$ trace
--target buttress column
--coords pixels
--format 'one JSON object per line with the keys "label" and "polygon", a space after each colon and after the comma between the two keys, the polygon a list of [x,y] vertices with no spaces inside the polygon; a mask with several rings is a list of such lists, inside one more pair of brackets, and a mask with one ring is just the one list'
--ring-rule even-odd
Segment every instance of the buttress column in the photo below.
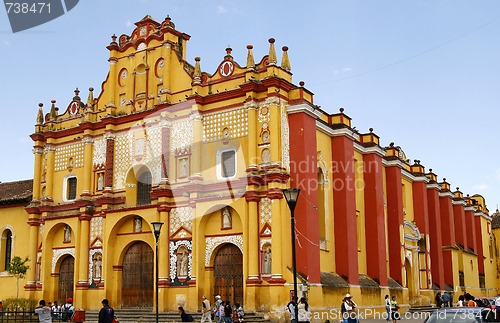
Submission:
{"label": "buttress column", "polygon": [[384,208],[384,191],[383,174],[382,157],[386,153],[378,146],[379,137],[372,132],[370,128],[370,133],[361,135],[362,144],[370,150],[363,155],[364,187],[365,216],[366,250],[367,274],[382,286],[388,286],[387,274],[386,251],[385,219]]}
{"label": "buttress column", "polygon": [[443,243],[442,244],[441,226],[440,209],[439,192],[440,186],[436,183],[437,176],[429,169],[430,172],[426,175],[429,179],[427,186],[428,211],[429,219],[429,232],[430,242],[431,268],[432,280],[440,289],[444,289],[444,273],[442,249]]}
{"label": "buttress column", "polygon": [[355,180],[354,155],[354,136],[346,129],[341,129],[331,138],[332,152],[332,179],[334,207],[334,233],[336,250],[335,255],[336,272],[341,276],[347,279],[350,284],[356,285],[359,283],[358,266],[357,230],[356,215],[356,201]]}
{"label": "buttress column", "polygon": [[456,248],[455,229],[453,216],[452,201],[453,195],[450,190],[450,186],[444,177],[443,182],[438,184],[442,185],[439,194],[440,215],[441,221],[441,228],[443,260],[444,278],[444,283],[452,287],[456,286],[455,281],[458,283],[458,273],[455,273],[453,264],[457,262],[456,253]]}
{"label": "buttress column", "polygon": [[[392,155],[390,159],[387,163],[386,170],[387,204],[387,219],[388,241],[389,265],[390,277],[395,280],[400,284],[403,285],[403,257],[402,252],[403,248],[402,231],[404,218],[403,209],[402,182],[402,163],[400,159]],[[395,147],[390,147],[388,151],[393,150],[398,151]]]}

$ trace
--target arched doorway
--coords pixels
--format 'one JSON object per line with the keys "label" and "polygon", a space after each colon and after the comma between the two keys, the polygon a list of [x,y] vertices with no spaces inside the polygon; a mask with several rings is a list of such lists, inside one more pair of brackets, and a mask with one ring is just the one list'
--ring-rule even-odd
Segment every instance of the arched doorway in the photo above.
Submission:
{"label": "arched doorway", "polygon": [[408,288],[409,298],[411,301],[415,296],[415,281],[413,276],[414,272],[410,262],[408,258],[405,257],[405,262],[406,282],[406,287]]}
{"label": "arched doorway", "polygon": [[59,279],[58,298],[59,304],[65,304],[68,297],[73,298],[74,274],[74,257],[67,255],[62,261],[60,266]]}
{"label": "arched doorway", "polygon": [[233,304],[235,303],[244,304],[243,299],[243,258],[240,250],[235,244],[226,244],[219,249],[214,260],[214,291],[215,295],[221,295],[222,300],[229,300]]}
{"label": "arched doorway", "polygon": [[154,280],[153,277],[153,265],[154,257],[152,248],[144,242],[135,242],[126,252],[123,260],[122,283],[122,307],[152,307],[153,303]]}

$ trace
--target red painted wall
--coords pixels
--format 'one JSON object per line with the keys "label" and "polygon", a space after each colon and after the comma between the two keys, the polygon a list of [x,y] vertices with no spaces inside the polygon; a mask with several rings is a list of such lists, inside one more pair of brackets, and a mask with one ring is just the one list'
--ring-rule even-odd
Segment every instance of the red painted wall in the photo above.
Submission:
{"label": "red painted wall", "polygon": [[422,234],[429,234],[429,209],[428,211],[429,206],[427,202],[427,188],[425,182],[413,182],[412,186],[413,190],[413,210],[415,218],[418,228]]}
{"label": "red painted wall", "polygon": [[468,242],[466,234],[465,221],[465,215],[464,206],[455,204],[454,206],[453,204],[453,215],[455,228],[455,232],[456,242],[460,245],[466,250],[468,249]]}
{"label": "red painted wall", "polygon": [[475,252],[477,252],[476,237],[476,221],[473,219],[477,217],[471,212],[470,216],[465,216],[465,220],[466,232],[467,236],[471,238],[469,240],[472,242],[469,244],[469,248],[473,250]]}
{"label": "red painted wall", "polygon": [[485,261],[489,261],[490,257],[489,253],[489,249],[486,255],[484,252],[482,242],[482,237],[488,237],[488,232],[481,233],[481,217],[475,216],[473,211],[466,211],[466,217],[470,216],[474,218],[476,235],[475,233],[476,240],[474,250],[478,255],[478,270],[479,274],[485,274],[484,263]]}
{"label": "red painted wall", "polygon": [[366,244],[367,272],[368,276],[379,282],[380,286],[387,286],[386,249],[385,243],[386,239],[385,234],[384,203],[383,180],[382,157],[374,153],[363,155],[364,169],[364,183],[365,219]]}
{"label": "red painted wall", "polygon": [[443,245],[441,237],[441,225],[439,200],[438,191],[433,188],[429,188],[427,191],[429,222],[430,249],[431,259],[431,268],[432,280],[434,284],[441,288],[444,288],[444,275],[443,260],[442,247]]}
{"label": "red painted wall", "polygon": [[352,139],[345,136],[337,136],[331,138],[332,148],[332,182],[334,202],[334,214],[335,256],[336,270],[339,275],[347,279],[350,284],[359,284],[358,263],[357,235],[356,222],[356,200],[354,184],[355,184],[354,161],[354,148]]}
{"label": "red painted wall", "polygon": [[386,167],[387,208],[389,256],[390,277],[402,285],[403,285],[402,269],[403,263],[401,257],[401,250],[403,242],[401,237],[400,230],[403,224],[403,205],[401,168],[396,166]]}
{"label": "red painted wall", "polygon": [[452,201],[451,197],[447,196],[440,196],[440,200],[441,224],[441,228],[442,240],[443,246],[454,246],[456,241],[455,240],[455,233],[453,215],[452,205]]}
{"label": "red painted wall", "polygon": [[290,160],[291,174],[290,187],[295,187],[300,188],[300,196],[295,208],[296,230],[296,235],[300,243],[296,243],[297,263],[297,271],[307,276],[310,283],[320,283],[320,260],[319,237],[319,221],[317,207],[318,202],[317,163],[316,158],[317,154],[316,133],[316,120],[302,112],[289,115],[290,137]]}

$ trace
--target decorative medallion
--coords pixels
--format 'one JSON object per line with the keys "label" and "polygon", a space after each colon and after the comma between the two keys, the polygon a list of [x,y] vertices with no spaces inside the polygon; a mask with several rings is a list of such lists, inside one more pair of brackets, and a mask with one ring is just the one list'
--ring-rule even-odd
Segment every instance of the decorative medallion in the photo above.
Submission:
{"label": "decorative medallion", "polygon": [[68,111],[71,116],[73,116],[77,114],[79,110],[79,103],[76,101],[72,101],[74,102],[71,102],[68,108]]}
{"label": "decorative medallion", "polygon": [[221,65],[219,69],[220,74],[225,77],[229,76],[233,73],[234,69],[234,64],[230,61],[224,61]]}

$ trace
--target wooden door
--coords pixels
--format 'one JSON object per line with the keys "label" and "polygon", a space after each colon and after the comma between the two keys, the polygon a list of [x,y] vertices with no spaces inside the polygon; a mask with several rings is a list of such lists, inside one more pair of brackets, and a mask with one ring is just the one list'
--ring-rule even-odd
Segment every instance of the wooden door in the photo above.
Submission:
{"label": "wooden door", "polygon": [[215,283],[214,290],[214,295],[221,295],[223,301],[228,300],[233,304],[236,303],[243,305],[243,261],[242,254],[239,248],[232,244],[226,244],[220,248],[215,257],[214,264],[214,279]]}
{"label": "wooden door", "polygon": [[143,242],[136,242],[128,249],[124,257],[123,263],[122,280],[122,307],[152,307],[153,303],[154,281],[154,256],[152,248],[147,244]]}
{"label": "wooden door", "polygon": [[59,304],[65,304],[68,297],[69,298],[73,298],[74,274],[74,258],[71,256],[66,256],[61,263],[59,277],[58,300]]}

